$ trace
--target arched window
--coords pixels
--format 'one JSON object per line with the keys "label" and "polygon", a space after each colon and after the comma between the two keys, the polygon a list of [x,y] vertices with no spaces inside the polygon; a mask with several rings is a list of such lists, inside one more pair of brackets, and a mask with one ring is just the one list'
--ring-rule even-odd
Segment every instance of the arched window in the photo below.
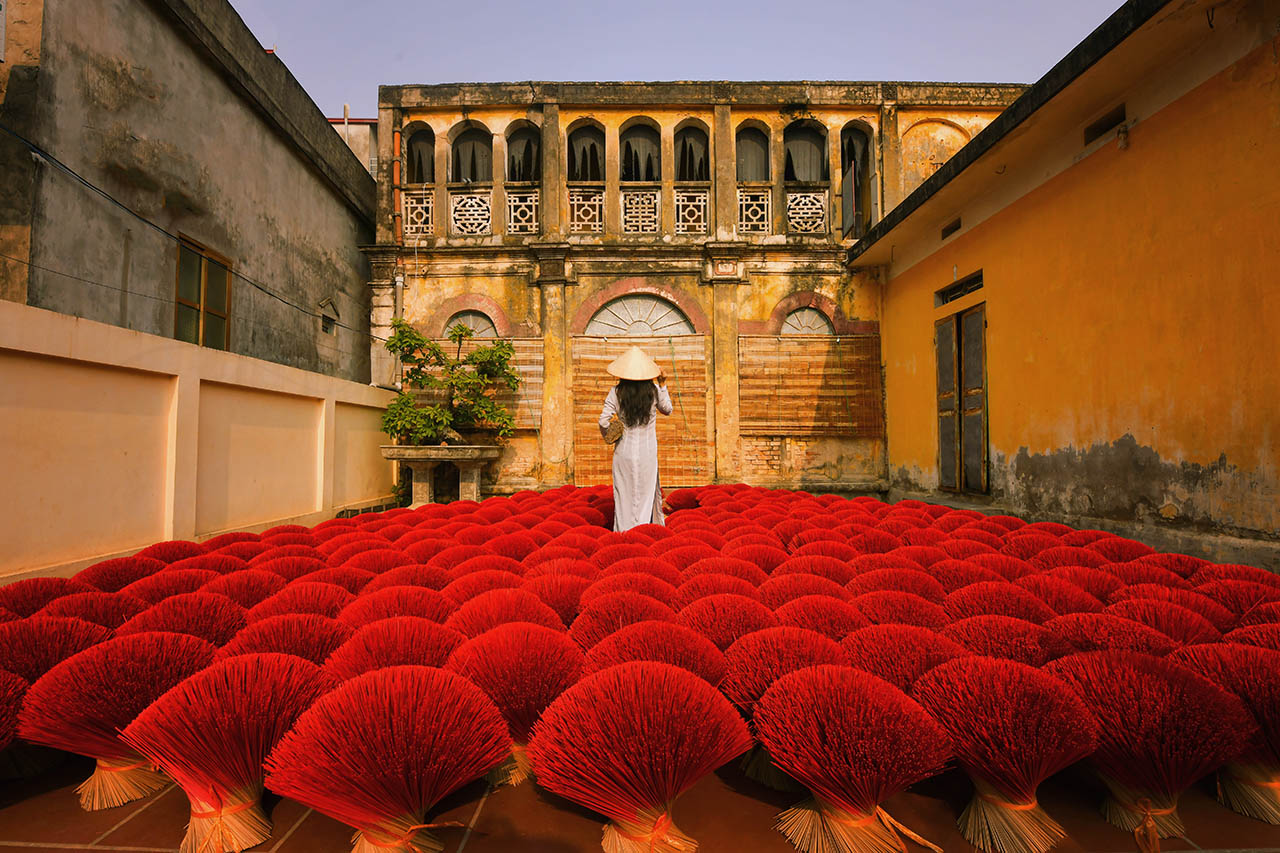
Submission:
{"label": "arched window", "polygon": [[509,136],[507,144],[508,163],[506,180],[512,182],[533,182],[541,179],[540,160],[540,139],[538,131],[532,128],[525,127],[515,131]]}
{"label": "arched window", "polygon": [[861,236],[869,225],[871,212],[870,145],[868,134],[858,126],[848,126],[841,132],[841,166],[842,232],[844,236]]}
{"label": "arched window", "polygon": [[489,132],[480,128],[471,128],[459,135],[453,143],[450,180],[454,182],[492,182],[492,138]]}
{"label": "arched window", "polygon": [[592,317],[585,329],[586,335],[609,337],[623,336],[638,337],[660,337],[696,334],[693,325],[676,305],[662,297],[646,293],[633,293],[615,299],[602,306]]}
{"label": "arched window", "polygon": [[676,182],[709,182],[708,138],[706,133],[698,127],[686,127],[676,133],[674,143],[676,162]]}
{"label": "arched window", "polygon": [[421,184],[432,183],[434,179],[434,135],[430,129],[423,128],[413,133],[408,140],[406,161],[407,167],[406,184]]}
{"label": "arched window", "polygon": [[813,307],[803,307],[790,312],[785,318],[781,328],[781,335],[834,335],[834,326],[824,313]]}
{"label": "arched window", "polygon": [[788,182],[809,183],[818,183],[827,181],[829,177],[826,153],[826,138],[824,132],[809,124],[793,123],[784,132],[785,163],[784,180]]}
{"label": "arched window", "polygon": [[445,327],[446,334],[453,327],[460,324],[472,330],[475,337],[486,338],[497,338],[497,331],[494,323],[485,313],[474,310],[465,310],[455,314],[446,322]]}
{"label": "arched window", "polygon": [[603,131],[593,126],[584,126],[573,131],[568,137],[568,181],[598,183],[603,182],[605,143]]}
{"label": "arched window", "polygon": [[657,182],[661,180],[660,157],[660,138],[657,130],[645,125],[634,125],[621,133],[620,142],[622,153],[620,180],[630,182]]}
{"label": "arched window", "polygon": [[737,181],[742,182],[766,182],[770,180],[770,165],[768,136],[761,130],[751,126],[738,131],[736,138]]}

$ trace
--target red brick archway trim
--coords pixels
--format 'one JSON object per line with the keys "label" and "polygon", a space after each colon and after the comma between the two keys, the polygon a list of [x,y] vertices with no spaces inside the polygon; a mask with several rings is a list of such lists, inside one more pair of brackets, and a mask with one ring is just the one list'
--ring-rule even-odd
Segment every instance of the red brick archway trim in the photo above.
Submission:
{"label": "red brick archway trim", "polygon": [[832,323],[836,335],[840,335],[873,333],[878,331],[878,324],[871,321],[848,320],[833,299],[813,291],[803,291],[789,295],[778,301],[768,320],[762,321],[751,321],[743,320],[739,322],[739,330],[741,334],[780,334],[787,315],[800,308],[811,307],[821,311]]}
{"label": "red brick archway trim", "polygon": [[462,311],[471,310],[483,313],[493,321],[498,336],[504,338],[519,336],[525,331],[512,323],[498,302],[487,296],[472,293],[459,295],[445,300],[423,325],[422,331],[426,336],[436,338],[444,337],[446,330],[445,325],[452,316]]}
{"label": "red brick archway trim", "polygon": [[710,324],[706,315],[696,300],[678,289],[656,285],[641,277],[632,277],[619,280],[603,288],[582,303],[575,313],[570,326],[570,334],[581,335],[593,316],[608,302],[616,298],[635,293],[643,293],[657,296],[674,304],[685,314],[697,334],[710,334]]}

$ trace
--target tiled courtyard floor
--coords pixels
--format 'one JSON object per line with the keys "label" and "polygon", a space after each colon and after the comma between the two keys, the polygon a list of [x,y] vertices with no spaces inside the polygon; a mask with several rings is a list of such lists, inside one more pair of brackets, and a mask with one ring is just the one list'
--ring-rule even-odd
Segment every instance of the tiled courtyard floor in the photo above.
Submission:
{"label": "tiled courtyard floor", "polygon": [[[0,784],[0,849],[41,853],[73,851],[133,851],[137,853],[169,853],[176,850],[188,817],[188,801],[174,786],[143,801],[108,811],[86,813],[79,808],[74,788],[89,773],[89,762],[74,757],[38,777]],[[600,821],[596,816],[527,784],[488,792],[484,783],[475,783],[453,795],[431,819],[460,821],[468,827],[438,830],[448,853],[591,853],[600,850]],[[761,788],[728,768],[702,780],[676,802],[676,824],[699,841],[703,853],[786,853],[795,849],[771,828],[775,815],[795,798]],[[1102,794],[1088,777],[1073,768],[1043,785],[1040,800],[1072,836],[1054,849],[1063,853],[1128,853],[1136,849],[1131,836],[1107,825],[1095,810]],[[1164,841],[1163,851],[1280,851],[1280,829],[1230,813],[1213,800],[1209,781],[1184,795],[1181,809],[1189,838]],[[968,853],[972,848],[960,837],[954,822],[970,789],[962,774],[955,770],[888,801],[887,810],[897,819],[950,853]],[[275,832],[269,841],[255,850],[273,853],[348,853],[351,829],[289,800],[268,801]],[[925,849],[908,843],[911,852]]]}

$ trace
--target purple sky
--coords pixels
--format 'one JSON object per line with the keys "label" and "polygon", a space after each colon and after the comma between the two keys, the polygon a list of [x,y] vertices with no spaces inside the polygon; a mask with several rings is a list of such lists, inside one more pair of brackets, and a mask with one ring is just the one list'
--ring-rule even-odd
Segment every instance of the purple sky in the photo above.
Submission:
{"label": "purple sky", "polygon": [[785,0],[634,0],[626,4],[613,0],[457,0],[448,4],[426,0],[231,0],[264,47],[273,47],[327,115],[340,117],[343,103],[350,103],[353,117],[375,116],[378,84],[551,80],[913,80],[981,82],[1033,82],[1117,8],[1121,0],[931,0],[881,0]]}

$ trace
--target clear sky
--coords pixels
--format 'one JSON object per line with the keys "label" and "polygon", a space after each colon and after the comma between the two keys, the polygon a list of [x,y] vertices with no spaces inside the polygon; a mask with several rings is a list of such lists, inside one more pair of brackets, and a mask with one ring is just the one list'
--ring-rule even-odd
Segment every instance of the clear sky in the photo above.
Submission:
{"label": "clear sky", "polygon": [[353,117],[375,117],[378,84],[554,80],[910,80],[980,82],[1034,82],[1120,5],[1120,0],[896,0],[872,3],[865,0],[600,0],[451,0],[230,0],[265,48],[273,47],[327,116],[341,116],[343,103],[350,103]]}

